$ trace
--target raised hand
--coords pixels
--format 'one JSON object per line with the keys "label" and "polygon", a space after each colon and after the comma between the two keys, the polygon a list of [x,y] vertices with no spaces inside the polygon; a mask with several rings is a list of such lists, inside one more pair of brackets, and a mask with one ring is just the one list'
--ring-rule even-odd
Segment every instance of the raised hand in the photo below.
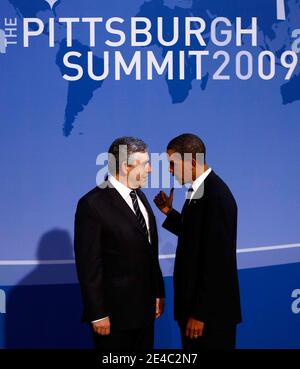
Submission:
{"label": "raised hand", "polygon": [[168,197],[165,192],[161,191],[155,196],[154,201],[154,202],[160,211],[167,215],[172,209],[173,197],[174,188],[173,187],[170,191],[170,193]]}

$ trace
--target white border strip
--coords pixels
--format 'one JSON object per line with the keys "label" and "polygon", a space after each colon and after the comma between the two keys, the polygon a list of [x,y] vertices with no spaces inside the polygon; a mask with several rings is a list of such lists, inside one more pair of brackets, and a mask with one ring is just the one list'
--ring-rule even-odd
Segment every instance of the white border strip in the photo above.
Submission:
{"label": "white border strip", "polygon": [[278,0],[276,1],[277,5],[276,3],[277,11],[277,20],[286,20],[285,5],[285,0]]}
{"label": "white border strip", "polygon": [[[75,264],[75,259],[70,259],[68,260],[0,260],[0,266],[5,266],[34,265],[58,265]],[[274,246],[269,246],[250,248],[242,248],[237,250],[237,253],[248,253],[253,252],[270,251],[296,248],[300,248],[300,242],[295,244],[280,245]],[[159,259],[163,260],[170,259],[174,259],[176,254],[164,254],[159,256]]]}
{"label": "white border strip", "polygon": [[0,266],[10,266],[29,265],[59,265],[74,264],[75,262],[74,258],[69,260],[0,260]]}
{"label": "white border strip", "polygon": [[252,248],[246,248],[238,249],[237,252],[238,253],[257,252],[264,251],[278,250],[285,249],[298,248],[300,247],[300,243],[296,243],[298,244],[279,245],[275,246],[268,246]]}

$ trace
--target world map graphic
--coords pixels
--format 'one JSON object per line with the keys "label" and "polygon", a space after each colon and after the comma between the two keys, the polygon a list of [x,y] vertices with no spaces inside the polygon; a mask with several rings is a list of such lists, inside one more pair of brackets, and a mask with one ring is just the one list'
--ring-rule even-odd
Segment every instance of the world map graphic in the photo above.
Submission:
{"label": "world map graphic", "polygon": [[[146,17],[153,21],[159,16],[165,18],[167,33],[172,31],[172,21],[173,17],[183,18],[192,16],[201,17],[207,22],[218,16],[226,17],[234,24],[236,17],[240,17],[250,25],[251,15],[256,17],[260,20],[258,25],[263,37],[259,48],[263,50],[272,50],[278,58],[284,50],[290,50],[292,41],[291,36],[292,31],[291,26],[292,18],[300,17],[300,0],[291,0],[286,3],[286,21],[276,19],[276,0],[267,0],[235,1],[233,6],[222,0],[165,1],[161,0],[151,0],[143,2],[138,13],[131,16]],[[84,75],[79,81],[68,82],[68,89],[63,126],[63,133],[66,137],[70,135],[74,127],[78,114],[82,113],[93,97],[95,91],[101,88],[105,81],[95,81]],[[194,62],[188,55],[185,59],[185,79],[181,81],[178,77],[171,80],[165,78],[166,85],[171,99],[171,103],[176,104],[183,103],[188,97],[196,76],[195,70],[192,66]],[[40,12],[52,10],[55,19],[60,5],[63,0],[33,0],[29,1],[17,0],[9,0],[20,17],[37,17]],[[298,70],[290,80],[286,81],[279,87],[283,105],[300,100],[300,74]],[[175,51],[191,49],[205,50],[206,46],[200,46],[192,43],[188,48],[180,41],[171,47],[164,47],[158,42],[154,26],[151,30],[152,36],[151,46],[158,47],[163,58],[169,50]],[[54,41],[58,44],[58,49],[55,62],[63,76],[68,70],[63,62],[63,57],[68,50],[65,38]],[[87,68],[87,52],[92,49],[75,39],[73,41],[72,50],[79,52],[83,55],[80,62],[83,69]],[[211,77],[207,72],[201,79],[201,89],[205,90]],[[283,23],[285,26],[286,36],[283,42],[278,42],[278,33]],[[94,63],[100,71],[103,65],[103,59],[94,55]],[[209,33],[205,40],[209,45]],[[47,36],[47,26],[43,33]],[[174,68],[178,67],[175,63]]]}

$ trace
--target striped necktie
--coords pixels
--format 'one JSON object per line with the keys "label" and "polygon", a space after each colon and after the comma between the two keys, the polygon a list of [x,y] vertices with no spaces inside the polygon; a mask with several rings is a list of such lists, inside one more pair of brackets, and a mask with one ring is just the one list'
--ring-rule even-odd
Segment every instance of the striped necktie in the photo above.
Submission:
{"label": "striped necktie", "polygon": [[144,232],[148,239],[148,231],[145,219],[142,213],[138,204],[138,198],[137,200],[136,190],[135,192],[134,190],[130,192],[130,196],[132,200],[134,210],[138,221],[142,228]]}

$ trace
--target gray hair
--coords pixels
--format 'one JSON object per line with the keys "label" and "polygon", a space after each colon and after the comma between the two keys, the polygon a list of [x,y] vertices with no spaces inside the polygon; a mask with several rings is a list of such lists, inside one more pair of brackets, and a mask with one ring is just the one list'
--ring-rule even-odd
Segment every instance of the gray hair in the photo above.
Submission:
{"label": "gray hair", "polygon": [[141,139],[134,137],[129,137],[126,136],[115,139],[110,147],[108,151],[109,156],[108,163],[109,170],[112,175],[118,173],[120,164],[121,162],[126,161],[128,164],[128,159],[133,153],[142,152],[147,152],[148,148],[147,144]]}

